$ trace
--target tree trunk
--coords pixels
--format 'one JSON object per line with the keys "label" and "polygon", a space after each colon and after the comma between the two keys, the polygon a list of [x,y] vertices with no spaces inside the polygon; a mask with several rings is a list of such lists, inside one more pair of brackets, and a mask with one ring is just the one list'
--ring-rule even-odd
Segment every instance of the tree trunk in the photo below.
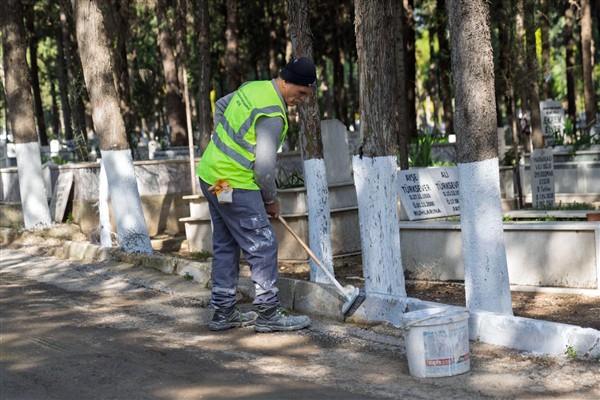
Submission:
{"label": "tree trunk", "polygon": [[333,38],[336,44],[332,55],[333,71],[333,82],[334,86],[333,91],[335,98],[336,116],[347,128],[349,125],[348,113],[347,106],[347,95],[344,76],[345,54],[343,43],[344,37],[339,31],[340,23],[343,19],[342,3],[335,6],[334,16],[336,21],[332,24]]}
{"label": "tree trunk", "polygon": [[226,19],[226,30],[225,34],[226,40],[225,65],[226,73],[228,82],[227,83],[228,92],[230,93],[236,90],[242,83],[241,70],[239,58],[238,24],[238,5],[237,0],[226,0],[226,6],[227,10]]}
{"label": "tree trunk", "polygon": [[129,145],[133,150],[133,133],[135,129],[134,120],[131,105],[131,99],[129,79],[129,72],[127,58],[127,43],[129,35],[128,31],[130,0],[113,0],[114,8],[113,34],[115,39],[114,58],[115,62],[114,71],[116,84],[121,112],[123,117]]}
{"label": "tree trunk", "polygon": [[395,69],[397,68],[396,33],[399,27],[394,25],[398,19],[398,7],[390,2],[382,2],[374,0],[355,0],[355,27],[359,72],[361,131],[361,144],[358,155],[353,156],[353,169],[358,201],[364,276],[367,295],[379,294],[385,296],[406,296],[404,277],[401,260],[396,181],[397,140],[399,133],[399,103],[397,75]]}
{"label": "tree trunk", "polygon": [[565,11],[565,27],[564,31],[566,51],[566,71],[567,93],[567,115],[574,123],[576,120],[576,104],[575,81],[575,76],[574,72],[575,68],[575,55],[574,50],[576,46],[574,38],[574,17],[571,3],[568,1]]}
{"label": "tree trunk", "polygon": [[[309,246],[330,272],[334,274],[333,263],[333,254],[331,244],[331,237],[330,208],[326,169],[323,157],[323,146],[321,132],[321,124],[316,91],[303,103],[298,106],[300,118],[300,138],[304,169],[305,184],[307,191],[308,210]],[[313,52],[312,35],[309,19],[308,0],[288,0],[288,8],[287,12],[290,36],[295,57],[312,57]],[[311,259],[310,264],[310,277],[311,281],[326,283],[331,283],[325,273],[319,269],[316,263]]]}
{"label": "tree trunk", "polygon": [[526,121],[526,128],[522,129],[519,123],[519,129],[521,133],[524,150],[525,154],[531,152],[531,136],[529,120],[532,116],[526,116],[525,112],[529,105],[527,93],[526,68],[526,55],[524,38],[525,34],[524,21],[524,0],[517,0],[515,7],[515,29],[514,52],[515,67],[514,76],[514,85],[517,91],[520,102],[522,115],[520,117]]}
{"label": "tree trunk", "polygon": [[265,6],[265,12],[267,16],[269,31],[269,54],[268,61],[269,73],[271,77],[277,76],[280,67],[277,59],[279,46],[278,45],[279,40],[278,37],[277,17],[274,10],[275,4],[274,2],[268,2]]}
{"label": "tree trunk", "polygon": [[52,131],[58,138],[60,134],[60,113],[58,105],[57,97],[56,88],[54,81],[54,79],[50,79],[50,95],[52,100],[51,113],[51,123]]}
{"label": "tree trunk", "polygon": [[599,121],[596,121],[596,114],[598,111],[594,89],[593,72],[592,41],[592,26],[591,7],[590,0],[581,0],[582,15],[581,22],[581,37],[582,53],[583,75],[583,81],[585,105],[586,125],[589,126]]}
{"label": "tree trunk", "polygon": [[178,60],[175,51],[175,45],[173,36],[169,26],[171,22],[168,16],[165,0],[156,0],[156,8],[159,27],[158,38],[158,44],[160,51],[164,73],[166,89],[166,110],[168,122],[170,129],[169,137],[171,146],[183,146],[187,145],[187,141],[185,115],[185,107],[183,99],[183,94],[182,83],[179,79]]}
{"label": "tree trunk", "polygon": [[126,136],[124,122],[120,113],[119,104],[112,73],[112,55],[104,25],[106,9],[100,8],[110,6],[100,0],[72,0],[76,24],[76,32],[86,85],[90,94],[94,124],[98,132],[102,161],[105,167],[116,223],[119,242],[124,251],[151,254],[152,249],[142,210],[132,159]]}
{"label": "tree trunk", "polygon": [[[394,70],[395,75],[394,79],[397,93],[406,93],[407,87],[406,48],[404,34],[405,34],[403,13],[404,9],[400,2],[394,2],[394,18],[393,23],[395,36],[392,42],[394,48],[393,52],[395,69]],[[413,106],[405,96],[397,96],[397,109],[393,111],[392,118],[398,118],[397,124],[394,128],[398,145],[398,152],[399,164],[402,170],[409,170],[409,144],[411,137],[410,128],[400,129],[400,127],[411,127],[411,117],[409,110]]]}
{"label": "tree trunk", "polygon": [[56,33],[57,49],[56,66],[59,84],[59,91],[61,106],[60,105],[62,119],[63,137],[58,136],[59,142],[61,139],[68,140],[73,140],[73,132],[71,110],[71,105],[69,99],[69,83],[67,74],[66,57],[67,56],[62,38],[62,31],[60,25]]}
{"label": "tree trunk", "polygon": [[24,30],[22,6],[19,0],[9,0],[5,5],[5,9],[1,16],[3,58],[5,78],[5,89],[8,111],[8,117],[13,134],[16,152],[20,194],[25,228],[30,229],[46,227],[52,225],[42,173],[40,149],[36,132],[34,113],[34,105],[32,96],[29,69],[27,65],[26,54],[25,29]]}
{"label": "tree trunk", "polygon": [[60,16],[62,41],[65,51],[65,69],[68,82],[69,94],[68,98],[71,113],[73,133],[72,137],[80,161],[85,162],[88,158],[86,120],[85,107],[83,99],[87,97],[81,65],[78,55],[77,43],[74,37],[74,22],[72,16],[72,11],[70,6],[68,0],[60,0],[61,13]]}
{"label": "tree trunk", "polygon": [[515,157],[513,168],[515,176],[515,181],[517,193],[517,205],[520,210],[523,206],[520,173],[520,123],[517,114],[515,82],[516,61],[515,50],[515,36],[514,32],[515,24],[512,2],[512,0],[503,0],[501,4],[500,17],[500,22],[506,29],[501,30],[500,35],[501,52],[500,61],[500,71],[501,91],[504,91],[506,96],[507,122],[511,127],[513,142],[513,150]]}
{"label": "tree trunk", "polygon": [[437,5],[436,9],[437,15],[437,34],[439,47],[439,51],[438,55],[439,59],[440,83],[440,93],[443,109],[443,120],[446,136],[450,135],[454,133],[453,120],[452,95],[451,63],[450,46],[446,36],[447,24],[447,20],[445,12],[445,0],[437,0]]}
{"label": "tree trunk", "polygon": [[198,7],[195,8],[195,25],[198,36],[197,44],[198,60],[197,70],[198,74],[198,127],[200,134],[200,154],[203,153],[210,140],[213,127],[211,104],[210,98],[211,86],[211,59],[210,48],[211,44],[209,26],[210,23],[209,14],[208,0],[201,0]]}
{"label": "tree trunk", "polygon": [[28,42],[30,60],[31,76],[31,80],[35,109],[35,113],[40,143],[43,147],[49,144],[46,130],[46,126],[44,113],[41,96],[39,80],[39,70],[37,62],[37,50],[38,36],[35,29],[34,22],[33,4],[28,1],[25,6],[25,14],[26,28],[28,32]]}
{"label": "tree trunk", "polygon": [[476,0],[448,0],[447,7],[452,49],[452,68],[456,91],[455,104],[455,124],[458,147],[458,167],[460,184],[461,228],[465,274],[465,287],[467,307],[471,309],[512,315],[512,309],[506,255],[504,243],[499,178],[493,58],[489,25],[487,3]]}
{"label": "tree trunk", "polygon": [[536,32],[535,13],[533,1],[525,1],[524,14],[526,37],[526,50],[528,91],[529,107],[531,119],[530,123],[532,131],[532,141],[533,149],[540,149],[545,147],[543,134],[541,124],[541,118],[538,80],[539,80],[535,30]]}
{"label": "tree trunk", "polygon": [[406,55],[406,77],[405,75],[406,85],[407,121],[410,125],[407,125],[407,132],[409,141],[417,137],[417,114],[416,109],[417,105],[416,94],[416,51],[415,47],[416,39],[414,15],[414,0],[403,0],[404,14],[404,24],[403,28],[404,32]]}
{"label": "tree trunk", "polygon": [[543,98],[544,100],[552,98],[552,89],[551,85],[552,79],[551,72],[550,53],[551,51],[549,37],[550,26],[549,17],[549,6],[547,0],[540,0],[540,23],[542,47],[542,86]]}

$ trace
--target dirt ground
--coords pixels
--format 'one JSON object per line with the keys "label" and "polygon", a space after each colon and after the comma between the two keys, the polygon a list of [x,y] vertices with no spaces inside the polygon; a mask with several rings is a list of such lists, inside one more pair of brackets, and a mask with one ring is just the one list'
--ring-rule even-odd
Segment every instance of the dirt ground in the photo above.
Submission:
{"label": "dirt ground", "polygon": [[[600,297],[596,297],[584,295],[525,292],[512,291],[512,297],[513,309],[516,316],[539,319],[575,325],[600,330]],[[459,282],[443,283],[431,283],[424,281],[413,281],[407,276],[406,290],[408,296],[427,301],[456,305],[465,306],[465,293],[464,284]],[[353,256],[334,258],[335,275],[342,285],[350,284],[359,287],[364,286],[361,255]],[[299,279],[309,280],[309,263],[280,263],[280,275]]]}

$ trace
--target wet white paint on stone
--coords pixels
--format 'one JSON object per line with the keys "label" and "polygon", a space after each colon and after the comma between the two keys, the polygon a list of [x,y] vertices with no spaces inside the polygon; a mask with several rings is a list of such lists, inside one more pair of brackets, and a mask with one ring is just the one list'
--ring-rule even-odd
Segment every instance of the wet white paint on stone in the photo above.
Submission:
{"label": "wet white paint on stone", "polygon": [[[304,161],[304,166],[305,184],[307,192],[308,220],[309,245],[324,267],[334,274],[333,263],[333,255],[331,243],[331,232],[329,194],[325,163],[323,159],[310,159]],[[326,283],[331,283],[326,274],[311,259],[310,264],[310,277],[311,281]]]}
{"label": "wet white paint on stone", "polygon": [[151,244],[143,214],[130,150],[110,151],[102,150],[102,161],[106,171],[113,211],[115,218],[119,243],[125,252],[152,254]]}
{"label": "wet white paint on stone", "polygon": [[108,182],[106,174],[106,169],[101,159],[100,163],[99,184],[99,206],[100,240],[101,246],[107,248],[112,247],[111,232],[111,226],[109,212],[109,191]]}
{"label": "wet white paint on stone", "polygon": [[48,227],[52,224],[50,212],[42,173],[40,148],[38,142],[30,142],[28,143],[15,144],[20,195],[25,228],[32,229]]}
{"label": "wet white paint on stone", "polygon": [[353,161],[354,179],[356,188],[359,211],[359,218],[365,287],[367,294],[380,294],[396,296],[406,296],[405,284],[401,259],[400,244],[400,232],[398,219],[396,174],[396,156],[377,157],[373,158],[354,156]]}
{"label": "wet white paint on stone", "polygon": [[458,164],[460,185],[461,224],[463,254],[465,273],[465,287],[467,307],[474,310],[495,312],[507,315],[513,315],[510,291],[506,253],[505,248],[500,191],[498,159],[494,158],[474,163]]}

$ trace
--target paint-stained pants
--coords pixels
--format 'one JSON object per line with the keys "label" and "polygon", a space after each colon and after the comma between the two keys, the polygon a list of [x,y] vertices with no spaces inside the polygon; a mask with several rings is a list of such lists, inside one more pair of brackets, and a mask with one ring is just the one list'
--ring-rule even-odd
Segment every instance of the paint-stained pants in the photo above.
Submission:
{"label": "paint-stained pants", "polygon": [[233,189],[233,203],[220,204],[215,194],[208,191],[209,185],[200,179],[200,187],[208,202],[212,223],[213,256],[211,276],[212,280],[212,295],[211,304],[215,307],[220,308],[232,306],[236,303],[235,297],[239,279],[240,248],[244,253],[245,258],[250,267],[252,279],[254,283],[256,294],[253,304],[257,306],[266,306],[279,305],[278,289],[276,285],[278,277],[277,257],[278,245],[276,236],[267,216],[260,191],[256,190]]}

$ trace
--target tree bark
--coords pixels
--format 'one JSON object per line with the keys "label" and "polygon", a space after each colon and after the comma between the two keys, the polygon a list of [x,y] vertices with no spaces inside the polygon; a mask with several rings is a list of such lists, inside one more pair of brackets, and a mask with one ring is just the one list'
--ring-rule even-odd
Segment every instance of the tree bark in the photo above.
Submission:
{"label": "tree bark", "polygon": [[124,122],[120,112],[118,98],[112,72],[112,54],[104,24],[106,9],[109,5],[101,0],[72,0],[76,24],[77,39],[83,67],[85,80],[91,99],[94,124],[98,132],[102,161],[105,167],[116,223],[119,242],[124,251],[151,254],[152,249],[143,214],[133,166],[133,162],[127,140]]}
{"label": "tree bark", "polygon": [[566,52],[566,71],[567,93],[567,115],[574,123],[576,120],[576,104],[575,81],[575,76],[574,72],[575,68],[575,54],[574,50],[576,46],[574,38],[574,15],[570,2],[567,2],[565,10],[565,31],[564,29]]}
{"label": "tree bark", "polygon": [[175,45],[173,35],[169,27],[169,21],[165,0],[156,0],[156,7],[157,15],[159,26],[158,39],[158,43],[162,60],[166,89],[166,110],[170,131],[169,137],[171,146],[183,146],[187,145],[187,140],[185,116],[185,107],[183,99],[183,94],[182,83],[179,79],[178,59],[175,50]]}
{"label": "tree bark", "polygon": [[197,45],[198,59],[198,127],[200,134],[200,154],[203,153],[210,140],[213,125],[210,96],[211,88],[211,62],[210,45],[211,47],[209,24],[210,23],[209,14],[208,0],[200,0],[198,7],[195,8],[195,21],[196,31],[198,35]]}
{"label": "tree bark", "polygon": [[596,97],[594,88],[593,73],[592,40],[592,26],[591,7],[590,0],[581,0],[581,9],[582,14],[581,23],[581,41],[582,51],[583,81],[586,119],[586,125],[589,126],[599,121],[596,121],[596,115],[598,108],[596,101]]}
{"label": "tree bark", "polygon": [[66,58],[68,53],[66,53],[62,37],[62,29],[59,24],[56,34],[57,50],[56,66],[59,84],[59,91],[61,106],[60,105],[62,119],[63,137],[58,136],[58,139],[71,140],[73,139],[73,132],[71,106],[69,99],[69,83],[67,73]]}
{"label": "tree bark", "polygon": [[526,69],[526,56],[524,36],[525,36],[524,19],[524,0],[516,0],[515,11],[515,30],[514,51],[513,59],[515,60],[514,68],[515,70],[513,75],[514,79],[514,86],[520,100],[521,110],[522,115],[520,117],[527,120],[527,129],[522,129],[519,123],[519,130],[522,137],[522,141],[525,153],[531,152],[531,133],[529,127],[529,121],[531,117],[526,117],[525,112],[529,106],[529,102],[527,94]]}
{"label": "tree bark", "polygon": [[452,49],[452,68],[456,91],[455,104],[455,126],[458,138],[458,167],[460,186],[461,228],[465,274],[465,288],[467,307],[473,310],[496,312],[512,315],[512,309],[506,255],[504,244],[501,201],[500,196],[494,79],[494,66],[488,17],[488,4],[479,0],[448,0],[447,7]]}
{"label": "tree bark", "polygon": [[229,93],[235,91],[242,83],[241,71],[239,56],[238,23],[238,5],[237,0],[226,0],[226,6],[227,10],[226,19],[226,30],[225,34],[226,40],[225,65],[227,80],[227,88]]}
{"label": "tree bark", "polygon": [[[392,42],[394,62],[395,67],[394,71],[395,75],[394,79],[396,87],[397,93],[406,93],[407,79],[407,62],[405,40],[404,18],[403,16],[404,8],[400,2],[394,2],[393,19],[393,26],[396,27],[394,37]],[[398,145],[398,151],[399,165],[402,170],[409,170],[409,144],[411,137],[410,129],[412,116],[409,111],[412,106],[408,98],[401,96],[397,96],[397,108],[396,115],[392,114],[392,118],[397,118],[397,124],[394,128]],[[406,127],[402,130],[400,127]]]}
{"label": "tree bark", "polygon": [[27,1],[25,5],[26,25],[28,36],[28,41],[31,75],[31,80],[35,110],[35,117],[37,124],[38,134],[40,138],[40,145],[45,146],[49,145],[46,129],[46,125],[40,90],[39,75],[39,70],[37,60],[37,50],[38,36],[35,29],[33,5],[31,2]]}
{"label": "tree bark", "polygon": [[540,22],[542,46],[542,86],[543,98],[544,100],[552,98],[552,90],[551,86],[552,80],[551,72],[550,53],[551,51],[549,37],[550,26],[549,17],[549,6],[547,0],[540,0]]}
{"label": "tree bark", "polygon": [[119,102],[124,121],[130,147],[134,146],[132,134],[135,128],[135,123],[131,106],[131,98],[127,57],[127,43],[129,35],[128,31],[129,17],[130,0],[113,0],[114,7],[113,22],[114,29],[113,33],[115,40],[114,56],[115,64],[114,71],[117,90],[119,97]]}
{"label": "tree bark", "polygon": [[437,20],[436,30],[439,47],[439,51],[438,55],[439,59],[440,83],[440,93],[443,109],[443,120],[446,136],[450,135],[454,133],[453,121],[452,94],[451,63],[450,45],[446,36],[447,26],[447,20],[445,12],[445,0],[437,0],[437,8],[436,6]]}
{"label": "tree bark", "polygon": [[404,30],[406,62],[406,76],[405,76],[407,112],[407,132],[409,141],[417,137],[417,114],[416,109],[417,105],[416,96],[416,51],[415,47],[416,39],[414,15],[414,0],[403,0],[404,14],[404,22],[403,30]]}
{"label": "tree bark", "polygon": [[20,194],[25,228],[30,229],[45,227],[51,225],[50,213],[42,174],[40,149],[36,132],[34,112],[34,104],[31,92],[30,77],[26,57],[25,31],[24,27],[22,6],[20,0],[9,0],[5,5],[5,9],[1,16],[3,59],[5,78],[5,89],[8,112],[8,117],[13,134],[16,152]]}
{"label": "tree bark", "polygon": [[70,107],[70,113],[72,120],[72,137],[80,161],[84,162],[88,160],[86,117],[84,100],[87,96],[84,82],[83,73],[78,55],[78,50],[76,41],[74,37],[74,22],[72,16],[72,10],[69,4],[69,0],[60,0],[61,11],[60,16],[61,34],[65,57],[65,69],[68,82],[68,100]]}

